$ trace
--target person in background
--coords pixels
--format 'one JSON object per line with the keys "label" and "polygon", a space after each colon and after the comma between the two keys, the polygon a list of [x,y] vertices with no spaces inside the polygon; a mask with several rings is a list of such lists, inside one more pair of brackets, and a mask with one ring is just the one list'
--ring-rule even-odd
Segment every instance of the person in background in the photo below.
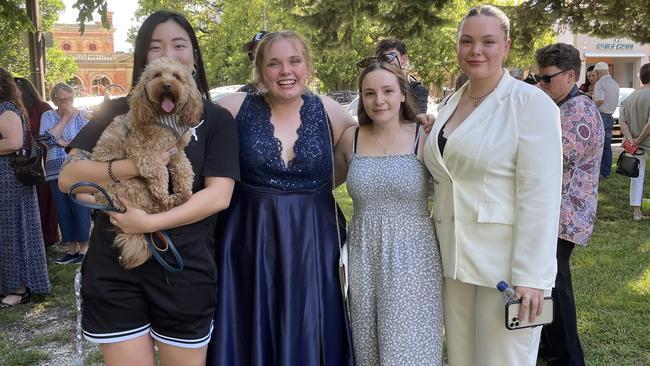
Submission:
{"label": "person in background", "polygon": [[418,114],[427,113],[428,99],[429,94],[427,89],[421,82],[416,79],[408,72],[409,66],[409,57],[407,51],[406,43],[400,39],[391,37],[380,40],[376,46],[374,52],[376,57],[387,56],[392,58],[390,62],[401,69],[402,69],[409,81],[409,86],[410,92],[414,100]]}
{"label": "person in background", "polygon": [[599,62],[593,66],[597,76],[597,81],[594,87],[593,99],[601,115],[605,133],[604,147],[602,156],[600,172],[600,177],[605,178],[609,177],[611,173],[612,157],[611,141],[612,137],[612,131],[614,123],[613,114],[617,106],[619,95],[619,86],[609,74],[609,67],[607,63],[603,62]]}
{"label": "person in background", "polygon": [[639,175],[637,178],[630,178],[630,184],[629,197],[634,221],[642,221],[645,217],[641,211],[643,192],[646,155],[650,150],[650,63],[646,63],[640,69],[639,75],[643,85],[624,100],[620,108],[619,122],[625,141],[631,142],[633,146],[637,148],[637,153],[634,155],[640,160]]}
{"label": "person in background", "polygon": [[504,325],[504,301],[495,285],[503,279],[514,287],[516,298],[521,300],[519,319],[534,320],[543,310],[544,297],[550,295],[556,275],[556,249],[562,185],[562,144],[559,111],[553,101],[538,88],[512,78],[502,66],[510,50],[509,19],[500,9],[489,5],[481,5],[470,10],[460,21],[457,36],[457,56],[460,68],[469,76],[469,81],[441,108],[425,145],[424,160],[434,179],[433,217],[440,249],[445,280],[444,305],[449,364],[456,366],[472,366],[535,365],[541,327],[509,330]]}
{"label": "person in background", "polygon": [[267,34],[258,45],[254,62],[254,77],[259,93],[236,93],[221,98],[218,102],[234,115],[239,129],[241,181],[236,184],[231,205],[219,218],[215,240],[224,244],[217,248],[216,259],[219,270],[218,301],[214,324],[215,328],[208,355],[208,365],[230,366],[321,365],[341,366],[354,364],[351,338],[337,271],[339,252],[337,235],[344,234],[345,225],[336,221],[336,205],[332,192],[333,147],[337,144],[344,130],[356,124],[351,116],[332,98],[312,94],[307,87],[315,72],[307,46],[301,37],[293,31],[281,31]]}
{"label": "person in background", "polygon": [[[105,365],[155,365],[154,341],[159,352],[161,365],[196,366],[205,364],[207,345],[211,337],[217,293],[217,269],[214,262],[216,213],[229,206],[235,180],[239,179],[237,126],[228,112],[210,102],[204,64],[195,32],[189,22],[180,14],[168,11],[156,11],[146,18],[138,31],[135,43],[132,91],[148,63],[161,57],[171,57],[191,70],[203,99],[203,116],[185,150],[194,172],[193,193],[188,201],[165,212],[150,215],[122,199],[127,209],[125,213],[99,213],[95,219],[88,252],[82,264],[83,332],[86,339],[101,345]],[[104,186],[112,182],[139,177],[139,172],[132,159],[122,159],[108,163],[89,160],[91,152],[105,129],[116,116],[129,112],[129,106],[126,97],[106,101],[102,108],[68,146],[71,150],[59,178],[59,186],[66,191],[74,182],[89,181]],[[116,233],[115,226],[130,234],[165,231],[175,246],[184,263],[183,271],[168,272],[153,258],[133,269],[127,270],[119,264],[119,254],[113,244]],[[165,162],[176,152],[176,146],[155,153]]]}
{"label": "person in background", "polygon": [[376,61],[363,69],[359,77],[359,127],[347,129],[336,149],[337,175],[345,179],[354,207],[354,212],[348,229],[350,314],[353,339],[357,366],[410,364],[415,365],[441,365],[443,340],[442,271],[437,241],[427,207],[430,174],[422,162],[422,147],[427,135],[415,121],[416,113],[408,94],[408,82],[402,71],[394,65]]}
{"label": "person in background", "polygon": [[[46,182],[36,186],[38,199],[42,233],[45,246],[55,245],[59,240],[59,232],[55,206],[49,184]],[[29,116],[30,130],[34,136],[38,135],[40,130],[40,123],[42,114],[53,109],[50,105],[46,103],[29,80],[21,77],[15,77],[14,79],[23,102]],[[45,150],[47,147],[41,143]]]}
{"label": "person in background", "polygon": [[554,301],[554,318],[552,323],[543,327],[540,348],[540,357],[544,358],[549,365],[558,366],[563,365],[584,366],[584,357],[577,330],[575,301],[573,292],[570,265],[570,257],[575,245],[586,246],[592,234],[596,218],[600,164],[603,149],[604,131],[599,113],[593,101],[579,90],[576,84],[581,65],[580,52],[573,46],[561,42],[538,49],[535,53],[541,89],[549,95],[560,109],[563,147],[563,173],[559,233],[556,256],[558,270],[552,294]]}
{"label": "person in background", "polygon": [[54,200],[62,236],[62,242],[67,244],[67,252],[54,262],[59,264],[81,263],[88,249],[88,240],[90,228],[90,210],[74,203],[67,193],[61,192],[58,187],[58,176],[64,161],[67,155],[64,149],[67,145],[87,123],[86,112],[73,107],[74,92],[71,87],[63,83],[59,83],[53,86],[50,97],[58,109],[45,112],[42,116],[39,130],[44,139],[43,141],[47,147],[47,156],[45,160],[46,181],[48,182]]}
{"label": "person in background", "polygon": [[[269,32],[263,30],[256,33],[250,41],[243,45],[243,49],[246,54],[251,62],[254,62],[255,54],[257,46],[262,39]],[[237,92],[252,93],[257,93],[257,89],[254,83],[248,83],[240,88]]]}
{"label": "person in background", "polygon": [[14,154],[24,146],[24,142],[29,138],[29,129],[26,112],[11,73],[0,67],[0,299],[0,310],[29,302],[31,293],[49,293],[51,288],[48,276],[45,252],[42,235],[35,186],[25,186],[17,180],[12,164]]}
{"label": "person in background", "polygon": [[580,85],[579,89],[585,94],[591,98],[592,98],[593,94],[593,92],[597,77],[596,73],[594,70],[594,65],[590,66],[586,69],[585,81],[584,83]]}

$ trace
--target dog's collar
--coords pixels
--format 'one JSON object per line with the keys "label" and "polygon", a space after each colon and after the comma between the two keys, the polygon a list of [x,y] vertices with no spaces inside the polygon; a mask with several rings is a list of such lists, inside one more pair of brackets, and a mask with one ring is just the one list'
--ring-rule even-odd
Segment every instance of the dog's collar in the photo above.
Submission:
{"label": "dog's collar", "polygon": [[178,140],[191,128],[186,124],[178,121],[178,116],[174,114],[174,115],[162,115],[157,116],[155,124],[162,127],[169,129],[174,135]]}

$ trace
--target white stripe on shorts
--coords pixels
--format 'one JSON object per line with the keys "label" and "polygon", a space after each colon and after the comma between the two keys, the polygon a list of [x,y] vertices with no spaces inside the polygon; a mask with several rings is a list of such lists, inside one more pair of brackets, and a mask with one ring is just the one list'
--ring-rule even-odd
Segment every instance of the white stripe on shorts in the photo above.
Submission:
{"label": "white stripe on shorts", "polygon": [[138,328],[126,331],[111,333],[91,333],[84,330],[83,331],[84,338],[89,341],[95,343],[113,343],[125,341],[129,340],[148,334],[151,326],[149,322],[148,324]]}
{"label": "white stripe on shorts", "polygon": [[153,338],[160,342],[174,346],[184,348],[188,348],[192,349],[196,348],[200,348],[208,344],[210,340],[213,329],[213,321],[206,336],[196,339],[183,339],[166,336],[156,332],[154,329],[151,329],[151,334]]}

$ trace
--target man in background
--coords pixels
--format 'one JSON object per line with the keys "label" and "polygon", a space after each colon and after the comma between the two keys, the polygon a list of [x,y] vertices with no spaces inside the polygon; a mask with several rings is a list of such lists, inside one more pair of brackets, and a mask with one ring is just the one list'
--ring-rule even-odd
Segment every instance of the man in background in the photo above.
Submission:
{"label": "man in background", "polygon": [[641,211],[643,191],[646,153],[650,153],[650,63],[647,63],[641,67],[639,75],[643,86],[636,90],[625,99],[620,108],[619,122],[625,141],[630,141],[637,150],[635,155],[640,162],[639,175],[637,178],[630,178],[630,205],[632,208],[634,221],[639,221],[645,218]]}
{"label": "man in background", "polygon": [[[263,30],[256,33],[253,37],[250,42],[245,43],[243,46],[243,50],[248,56],[250,61],[253,62],[254,60],[256,48],[258,44],[262,39],[268,32]],[[258,91],[254,83],[248,83],[237,90],[238,92],[255,93]]]}
{"label": "man in background", "polygon": [[609,67],[607,63],[603,62],[598,62],[594,67],[597,77],[597,81],[594,87],[593,99],[601,115],[605,133],[604,148],[601,162],[600,175],[601,178],[607,178],[611,173],[612,157],[611,142],[614,120],[612,115],[617,107],[619,95],[619,86],[609,74]]}
{"label": "man in background", "polygon": [[403,70],[409,81],[410,90],[414,101],[418,110],[418,114],[425,113],[427,112],[428,99],[428,90],[423,84],[408,73],[409,59],[405,42],[397,38],[389,37],[381,40],[375,47],[375,56],[385,56],[392,53],[395,57],[390,62]]}

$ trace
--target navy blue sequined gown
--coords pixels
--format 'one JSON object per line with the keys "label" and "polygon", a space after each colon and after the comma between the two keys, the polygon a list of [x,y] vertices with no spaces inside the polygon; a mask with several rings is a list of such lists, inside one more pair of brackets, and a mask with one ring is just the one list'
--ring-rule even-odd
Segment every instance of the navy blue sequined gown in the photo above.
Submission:
{"label": "navy blue sequined gown", "polygon": [[338,246],[333,197],[331,191],[331,147],[324,109],[319,97],[305,94],[300,114],[302,121],[295,146],[295,158],[286,166],[281,157],[281,143],[273,135],[269,106],[261,95],[249,94],[245,99],[236,118],[239,127],[241,182],[237,183],[229,209],[220,216],[216,239],[217,247],[216,259],[219,270],[219,292],[213,333],[208,354],[208,365],[302,366],[329,365],[333,366],[354,365],[351,338],[338,280]]}

